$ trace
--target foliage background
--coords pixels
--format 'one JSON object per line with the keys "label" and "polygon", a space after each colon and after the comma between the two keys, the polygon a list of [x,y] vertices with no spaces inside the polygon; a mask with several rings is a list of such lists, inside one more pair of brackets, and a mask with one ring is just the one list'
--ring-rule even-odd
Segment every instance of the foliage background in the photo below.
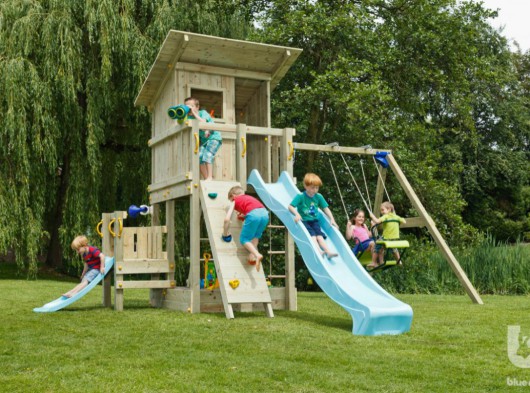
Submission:
{"label": "foliage background", "polygon": [[[150,177],[149,149],[150,121],[147,111],[132,104],[168,30],[173,29],[303,48],[304,52],[272,95],[273,126],[297,128],[297,141],[311,143],[337,142],[351,146],[368,145],[393,150],[405,173],[451,246],[476,244],[487,231],[496,239],[514,241],[530,228],[529,138],[530,134],[530,53],[511,52],[505,39],[487,23],[497,14],[472,1],[434,0],[393,0],[323,1],[277,0],[120,1],[6,0],[0,4],[0,255],[13,250],[18,264],[34,275],[40,255],[49,266],[66,269],[73,266],[69,244],[76,233],[92,235],[102,212],[125,209],[131,204],[147,200],[146,186]],[[321,153],[296,155],[296,177],[313,170],[326,179],[332,179],[328,158]],[[339,158],[332,159],[349,212],[362,204]],[[416,214],[391,177],[387,184],[398,213],[405,216]],[[346,220],[334,185],[329,182],[322,189],[340,223]],[[355,156],[349,160],[356,176],[360,176],[359,163]],[[371,166],[366,177],[374,186],[376,174]],[[186,255],[185,242],[177,242],[179,256]],[[411,234],[427,242],[421,230]]]}

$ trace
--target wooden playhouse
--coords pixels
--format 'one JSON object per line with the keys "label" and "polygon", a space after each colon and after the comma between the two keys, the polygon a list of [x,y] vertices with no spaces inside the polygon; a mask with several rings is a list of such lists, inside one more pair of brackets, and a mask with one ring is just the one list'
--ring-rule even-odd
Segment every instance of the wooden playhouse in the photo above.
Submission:
{"label": "wooden playhouse", "polygon": [[[234,311],[263,310],[272,318],[274,309],[297,310],[294,262],[294,241],[282,225],[270,225],[271,230],[284,231],[284,246],[282,250],[270,250],[264,254],[269,258],[283,258],[286,272],[275,277],[283,279],[284,286],[268,287],[263,268],[260,272],[246,262],[247,253],[236,242],[226,243],[221,240],[223,221],[228,200],[226,195],[231,186],[239,184],[246,189],[247,175],[256,168],[266,182],[275,182],[282,170],[293,176],[294,149],[365,155],[375,155],[379,150],[360,148],[293,143],[294,128],[271,128],[270,94],[300,54],[300,49],[223,38],[170,30],[135,102],[136,106],[146,106],[152,115],[151,138],[148,143],[152,153],[152,178],[148,188],[153,212],[151,230],[130,229],[124,238],[114,235],[114,242],[107,236],[103,238],[103,251],[115,257],[115,309],[123,310],[123,290],[130,288],[151,288],[152,305],[194,313],[205,312],[225,312],[227,318],[234,318]],[[409,227],[426,227],[429,231],[473,302],[483,303],[394,159],[389,155],[390,166],[419,216],[406,219]],[[177,200],[190,204],[189,273],[186,287],[177,287],[175,281],[175,208]],[[214,162],[214,181],[201,181],[199,167],[199,129],[220,131],[224,140]],[[168,107],[182,103],[189,96],[198,98],[202,107],[213,113],[214,124],[196,120],[179,122],[168,117]],[[218,289],[201,289],[200,284],[205,244],[212,252],[219,284]],[[126,212],[104,215],[104,228],[118,232]],[[128,273],[151,273],[151,281],[126,281],[123,276]],[[374,207],[382,201],[386,168],[378,181]],[[104,284],[104,303],[110,305],[110,279]],[[166,225],[160,225],[160,207],[165,208]],[[231,232],[238,240],[239,229],[237,225]],[[201,226],[206,227],[207,233],[201,233]],[[138,250],[147,247],[149,253]]]}
{"label": "wooden playhouse", "polygon": [[[265,309],[272,316],[272,308],[296,310],[296,290],[294,284],[294,245],[286,232],[285,250],[279,251],[285,259],[285,286],[268,289],[263,272],[245,266],[244,252],[221,242],[221,230],[227,191],[232,185],[239,183],[246,189],[247,172],[256,168],[266,180],[276,179],[281,171],[292,173],[293,142],[294,129],[271,129],[270,94],[300,54],[300,49],[235,40],[170,30],[135,102],[136,106],[146,106],[152,115],[152,136],[149,143],[152,153],[152,178],[149,186],[150,203],[156,207],[165,202],[168,258],[174,260],[172,253],[175,199],[188,199],[190,206],[190,268],[187,287],[166,288],[162,293],[161,306],[194,313],[204,311],[225,311],[227,317],[233,317],[233,308],[240,310]],[[198,155],[198,139],[199,128],[222,131],[223,143],[214,163],[214,181],[201,185]],[[168,107],[181,103],[189,96],[198,97],[201,107],[213,112],[214,124],[200,123],[196,120],[180,124],[167,115]],[[221,286],[214,290],[200,290],[202,247],[209,240]],[[208,229],[207,238],[199,232],[203,218]],[[236,277],[240,286],[234,291],[228,283]],[[216,192],[220,197],[214,200],[206,196]]]}

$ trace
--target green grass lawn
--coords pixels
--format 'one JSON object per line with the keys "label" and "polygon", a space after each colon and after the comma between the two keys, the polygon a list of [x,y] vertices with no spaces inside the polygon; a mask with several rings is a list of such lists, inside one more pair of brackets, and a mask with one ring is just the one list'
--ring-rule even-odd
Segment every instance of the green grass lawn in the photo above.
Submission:
{"label": "green grass lawn", "polygon": [[506,380],[530,381],[530,369],[518,369],[507,358],[507,325],[520,325],[522,333],[530,334],[530,297],[484,296],[484,306],[473,305],[467,296],[405,295],[398,297],[413,307],[414,316],[411,332],[397,336],[361,337],[351,335],[352,321],[347,313],[321,293],[300,293],[298,299],[299,312],[276,311],[273,319],[267,319],[263,313],[237,314],[235,320],[227,320],[223,314],[190,314],[150,308],[146,290],[125,290],[125,311],[120,313],[101,308],[101,286],[68,308],[51,314],[35,314],[32,309],[52,300],[75,285],[74,281],[5,279],[0,280],[0,308],[2,315],[0,327],[0,391],[5,392],[351,392],[469,392],[530,391],[530,387],[509,387]]}

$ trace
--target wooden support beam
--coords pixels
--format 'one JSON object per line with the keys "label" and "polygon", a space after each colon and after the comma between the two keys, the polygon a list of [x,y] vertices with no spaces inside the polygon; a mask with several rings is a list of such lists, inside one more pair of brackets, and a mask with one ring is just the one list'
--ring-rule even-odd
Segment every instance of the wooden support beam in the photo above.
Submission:
{"label": "wooden support beam", "polygon": [[160,96],[161,92],[162,92],[166,85],[170,76],[176,72],[175,66],[182,55],[188,44],[190,40],[190,36],[186,34],[182,37],[182,42],[179,47],[179,49],[167,65],[167,71],[163,78],[162,82],[160,83],[157,91],[151,101],[151,104],[156,102]]}
{"label": "wooden support beam", "polygon": [[[101,233],[103,234],[102,241],[102,251],[104,255],[110,257],[114,256],[114,244],[110,235],[108,228],[111,218],[111,213],[102,213],[102,220]],[[103,286],[102,302],[104,307],[111,307],[112,303],[111,300],[111,274],[107,274],[103,281],[102,288]]]}
{"label": "wooden support beam", "polygon": [[170,200],[166,202],[166,225],[167,229],[166,246],[167,257],[170,266],[170,270],[167,278],[170,280],[175,280],[175,200]]}
{"label": "wooden support beam", "polygon": [[[223,134],[223,138],[234,139],[236,138],[237,128],[239,125],[228,124],[199,122],[199,128],[203,130],[214,130],[219,131]],[[245,129],[247,134],[253,135],[268,136],[283,136],[284,132],[284,129],[273,128],[269,127],[265,127],[251,126],[245,125]]]}
{"label": "wooden support beam", "polygon": [[374,155],[378,152],[384,152],[391,153],[391,150],[377,149],[370,148],[366,149],[361,147],[351,147],[333,146],[312,144],[300,143],[294,143],[294,148],[299,150],[314,151],[322,152],[341,153],[355,154],[366,155]]}
{"label": "wooden support beam", "polygon": [[454,272],[462,285],[473,302],[479,304],[484,304],[480,296],[469,280],[467,276],[440,233],[432,219],[420,201],[392,154],[386,156],[391,168],[412,204],[416,210],[425,221],[425,225]]}
{"label": "wooden support beam", "polygon": [[125,289],[153,289],[160,290],[166,288],[175,288],[175,282],[168,280],[154,280],[132,281],[125,281],[121,280],[116,282],[116,286],[122,291]]}
{"label": "wooden support beam", "polygon": [[209,74],[228,76],[244,79],[248,79],[264,81],[271,81],[271,76],[269,73],[239,69],[229,68],[214,66],[196,64],[190,63],[180,62],[176,64],[176,69],[191,72],[197,72]]}
{"label": "wooden support beam", "polygon": [[152,138],[148,141],[148,145],[151,149],[157,145],[163,141],[184,131],[189,129],[189,127],[187,123],[179,124],[177,122],[177,124],[166,130],[162,132],[161,132],[156,136]]}
{"label": "wooden support beam", "polygon": [[426,221],[424,218],[420,217],[408,217],[405,224],[400,224],[401,229],[402,228],[408,228],[425,227],[426,225]]}
{"label": "wooden support beam", "polygon": [[[123,260],[124,254],[124,246],[123,237],[120,232],[120,220],[127,218],[127,213],[123,211],[117,211],[112,214],[112,219],[114,219],[113,230],[115,234],[114,241],[114,248],[115,266],[120,264]],[[118,270],[115,267],[114,272],[114,278],[115,288],[114,303],[115,303],[114,307],[116,311],[123,311],[124,301],[124,297],[123,288],[118,287],[116,283],[123,280],[123,274],[120,274]]]}
{"label": "wooden support beam", "polygon": [[[188,279],[188,284],[191,290],[191,296],[190,313],[200,313],[200,227],[201,221],[200,196],[199,182],[200,176],[199,161],[198,152],[195,152],[194,148],[190,147],[191,150],[189,155],[190,163],[189,163],[194,181],[191,189],[192,193],[190,197],[190,267]],[[199,120],[193,120],[193,134],[199,133]]]}
{"label": "wooden support beam", "polygon": [[287,49],[286,49],[282,57],[277,63],[274,68],[276,71],[272,76],[271,80],[275,80],[278,77],[280,73],[284,73],[285,72],[284,68],[286,65],[291,56],[291,51]]}
{"label": "wooden support beam", "polygon": [[375,196],[373,208],[373,212],[376,217],[380,217],[380,207],[383,201],[384,195],[384,183],[386,179],[387,172],[387,168],[379,168],[379,172],[380,176],[378,176],[378,177]]}
{"label": "wooden support beam", "polygon": [[[284,237],[285,247],[285,276],[286,274],[285,285],[286,289],[285,294],[286,298],[285,301],[287,310],[293,311],[297,311],[297,295],[295,283],[295,277],[296,273],[295,266],[295,247],[293,238],[287,230]],[[280,148],[280,171],[286,171],[293,177],[294,153],[295,144],[291,141],[295,133],[295,130],[291,128],[286,128],[281,139]]]}
{"label": "wooden support beam", "polygon": [[173,177],[167,179],[161,182],[155,184],[151,184],[147,187],[149,192],[153,192],[161,189],[166,188],[180,184],[186,182],[190,182],[194,180],[199,180],[197,179],[193,179],[191,173],[186,173],[186,174]]}
{"label": "wooden support beam", "polygon": [[247,187],[247,143],[246,124],[238,124],[237,127],[236,155],[236,180],[240,182],[241,187],[246,191]]}

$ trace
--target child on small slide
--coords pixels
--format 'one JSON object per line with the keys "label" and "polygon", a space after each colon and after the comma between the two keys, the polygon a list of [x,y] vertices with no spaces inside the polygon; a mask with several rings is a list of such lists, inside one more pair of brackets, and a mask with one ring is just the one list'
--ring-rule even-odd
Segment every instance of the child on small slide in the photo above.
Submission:
{"label": "child on small slide", "polygon": [[72,241],[71,248],[81,255],[84,261],[84,268],[81,277],[81,283],[63,295],[65,297],[70,298],[87,286],[92,281],[97,277],[101,271],[102,275],[105,271],[105,255],[96,247],[88,245],[88,239],[84,236],[78,236]]}

